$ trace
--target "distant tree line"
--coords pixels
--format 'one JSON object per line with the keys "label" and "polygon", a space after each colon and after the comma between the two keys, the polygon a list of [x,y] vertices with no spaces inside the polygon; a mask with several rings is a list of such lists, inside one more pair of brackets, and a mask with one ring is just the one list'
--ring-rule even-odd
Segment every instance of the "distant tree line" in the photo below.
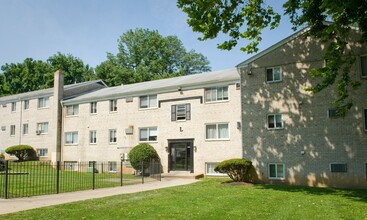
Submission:
{"label": "distant tree line", "polygon": [[122,34],[118,41],[118,53],[115,55],[111,53],[107,53],[107,60],[98,65],[95,69],[84,63],[81,59],[70,54],[63,54],[59,52],[44,61],[27,58],[21,63],[7,63],[1,66],[0,79],[0,96],[4,96],[53,87],[53,75],[56,70],[61,70],[64,75],[64,81],[66,85],[86,81],[97,79],[101,79],[105,81],[107,85],[112,86],[123,84],[128,84],[140,82],[198,73],[210,71],[209,62],[205,56],[192,50],[187,51],[180,40],[175,36],[170,36],[164,37],[155,30],[143,29],[139,28],[134,30],[130,30]]}

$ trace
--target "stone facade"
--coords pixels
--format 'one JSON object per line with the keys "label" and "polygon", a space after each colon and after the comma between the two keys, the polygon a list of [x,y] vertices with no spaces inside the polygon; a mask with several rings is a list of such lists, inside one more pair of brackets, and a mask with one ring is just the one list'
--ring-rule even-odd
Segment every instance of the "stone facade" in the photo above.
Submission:
{"label": "stone facade", "polygon": [[[335,97],[334,91],[329,88],[313,96],[304,89],[316,84],[319,80],[310,78],[307,74],[312,68],[322,67],[326,63],[321,57],[325,45],[309,37],[305,37],[304,30],[293,35],[265,51],[242,63],[238,67],[241,77],[242,126],[243,154],[245,158],[252,161],[256,171],[256,179],[261,182],[294,184],[314,186],[353,187],[367,187],[367,133],[366,129],[367,89],[367,78],[361,76],[361,57],[367,54],[367,47],[358,43],[358,35],[355,31],[351,34],[348,49],[356,57],[356,61],[351,70],[353,80],[361,81],[361,86],[358,90],[351,92],[351,98],[354,104],[345,118],[339,118],[329,114],[329,109],[333,108],[332,102]],[[277,116],[280,120],[278,124],[272,122]]]}

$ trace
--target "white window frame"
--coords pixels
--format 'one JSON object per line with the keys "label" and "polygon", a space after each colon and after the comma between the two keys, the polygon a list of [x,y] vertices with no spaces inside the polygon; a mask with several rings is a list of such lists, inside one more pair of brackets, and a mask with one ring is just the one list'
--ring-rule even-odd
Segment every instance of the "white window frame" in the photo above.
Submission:
{"label": "white window frame", "polygon": [[[283,76],[282,67],[280,66],[274,66],[276,67],[272,67],[266,68],[266,82],[269,83],[281,82],[282,80],[282,74]],[[279,69],[279,79],[275,80],[275,69]],[[270,80],[268,80],[268,70],[271,70],[272,72],[272,79]]]}
{"label": "white window frame", "polygon": [[46,148],[38,148],[36,149],[37,153],[37,156],[42,157],[48,157],[48,149]]}
{"label": "white window frame", "polygon": [[116,144],[117,142],[117,129],[109,129],[109,143],[112,144]]}
{"label": "white window frame", "polygon": [[16,129],[15,125],[10,125],[10,136],[15,136]]}
{"label": "white window frame", "polygon": [[96,144],[97,142],[97,138],[96,134],[97,136],[97,131],[95,130],[90,130],[89,135],[89,143],[92,144]]}
{"label": "white window frame", "polygon": [[171,108],[171,121],[184,121],[191,120],[191,104],[189,103],[184,103],[186,104],[182,104],[172,105]]}
{"label": "white window frame", "polygon": [[[363,63],[362,59],[365,59],[367,63],[367,55],[363,55],[361,56],[360,57],[360,62],[361,74],[361,78],[367,78],[367,67],[366,67],[365,71],[365,75],[363,75]],[[367,66],[367,64],[365,65]]]}
{"label": "white window frame", "polygon": [[12,102],[11,105],[11,112],[16,112],[16,105],[17,103],[16,102]]}
{"label": "white window frame", "polygon": [[214,169],[219,163],[220,162],[206,162],[205,165],[205,172],[207,176],[225,176],[228,174],[218,173],[220,172],[215,172]]}
{"label": "white window frame", "polygon": [[117,172],[117,162],[115,161],[108,161],[108,172],[115,173]]}
{"label": "white window frame", "polygon": [[23,100],[23,108],[24,110],[28,110],[29,108],[29,100]]}
{"label": "white window frame", "polygon": [[[268,166],[268,178],[271,179],[285,179],[285,164],[283,163],[269,163]],[[275,176],[273,177],[269,175],[271,175],[270,170],[270,166],[275,166]],[[282,165],[282,169],[280,172],[278,169],[278,165]],[[282,175],[279,175],[281,171]]]}
{"label": "white window frame", "polygon": [[[229,87],[228,85],[226,86],[219,86],[205,89],[204,94],[205,103],[225,102],[229,101]],[[219,97],[218,99],[218,94],[220,94],[220,92],[222,97]],[[226,92],[226,96],[225,94]],[[220,90],[222,91],[219,91]],[[213,97],[214,96],[216,97]]]}
{"label": "white window frame", "polygon": [[65,137],[64,135],[65,139],[65,145],[77,145],[78,143],[78,132],[76,131],[73,131],[69,132],[65,132]]}
{"label": "white window frame", "polygon": [[110,112],[117,112],[118,108],[117,107],[117,99],[111,99],[113,100],[109,100],[109,108]]}
{"label": "white window frame", "polygon": [[[158,97],[155,93],[155,95],[150,95],[140,96],[139,99],[139,109],[151,109],[158,108]],[[143,98],[144,99],[146,98],[147,105],[146,103],[146,105],[142,105]],[[154,99],[152,100],[150,99]],[[154,100],[155,99],[155,102]]]}
{"label": "white window frame", "polygon": [[90,114],[97,114],[97,102],[90,102]]}
{"label": "white window frame", "polygon": [[[158,128],[156,127],[142,127],[144,128],[139,128],[139,142],[157,142],[158,140]],[[147,137],[142,138],[141,133],[141,132],[145,130],[146,131]],[[152,133],[157,135],[153,136],[155,135],[152,135]]]}
{"label": "white window frame", "polygon": [[67,171],[78,171],[78,162],[76,161],[64,161],[64,170]]}
{"label": "white window frame", "polygon": [[48,108],[49,106],[49,97],[40,97],[42,98],[38,98],[38,106],[37,104],[38,109]]}
{"label": "white window frame", "polygon": [[[222,123],[211,123],[205,124],[205,140],[208,141],[228,140],[230,140],[230,123],[226,122]],[[228,137],[220,138],[220,131],[219,127],[222,125],[227,125],[227,127]],[[213,138],[209,138],[208,135],[208,126],[215,126],[215,137]]]}
{"label": "white window frame", "polygon": [[79,112],[79,105],[77,104],[73,104],[75,105],[67,105],[66,108],[66,116],[78,116]]}
{"label": "white window frame", "polygon": [[29,127],[28,123],[24,123],[23,125],[22,134],[24,135],[28,135],[29,131]]}
{"label": "white window frame", "polygon": [[[267,117],[267,129],[269,130],[273,130],[284,129],[284,122],[283,115],[281,114],[268,114]],[[273,117],[274,123],[274,127],[270,127],[270,117]],[[280,115],[281,125],[279,128],[278,126],[278,122],[277,120]]]}
{"label": "white window frame", "polygon": [[35,130],[41,133],[39,134],[48,134],[48,130],[49,124],[48,122],[39,122],[41,123],[37,123],[37,130]]}

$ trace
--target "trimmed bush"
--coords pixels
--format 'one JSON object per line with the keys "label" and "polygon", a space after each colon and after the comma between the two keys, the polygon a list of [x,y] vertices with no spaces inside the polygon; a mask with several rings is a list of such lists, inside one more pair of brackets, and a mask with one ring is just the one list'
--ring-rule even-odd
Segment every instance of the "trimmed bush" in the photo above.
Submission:
{"label": "trimmed bush", "polygon": [[244,159],[235,158],[235,159],[224,160],[217,165],[214,170],[217,172],[226,174],[235,182],[246,182],[248,173],[252,165],[252,162],[248,160]]}
{"label": "trimmed bush", "polygon": [[36,151],[31,146],[27,145],[17,145],[9,147],[4,151],[7,153],[11,155],[13,155],[17,157],[19,161],[23,161],[32,160],[36,159]]}
{"label": "trimmed bush", "polygon": [[5,159],[5,156],[2,152],[0,155],[0,159]]}
{"label": "trimmed bush", "polygon": [[4,171],[5,169],[5,160],[2,158],[0,158],[0,171]]}
{"label": "trimmed bush", "polygon": [[142,162],[144,163],[144,167],[147,168],[149,164],[152,159],[159,159],[159,157],[155,149],[150,145],[146,143],[141,143],[134,147],[129,153],[129,159],[132,166],[135,170],[142,171]]}

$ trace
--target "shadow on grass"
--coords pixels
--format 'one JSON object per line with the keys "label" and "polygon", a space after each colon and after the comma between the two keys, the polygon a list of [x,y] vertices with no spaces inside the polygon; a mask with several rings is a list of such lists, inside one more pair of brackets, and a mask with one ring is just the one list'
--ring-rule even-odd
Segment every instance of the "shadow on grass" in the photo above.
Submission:
{"label": "shadow on grass", "polygon": [[367,202],[367,189],[350,189],[332,188],[328,188],[308,187],[302,186],[280,185],[274,185],[256,184],[256,186],[260,189],[262,188],[267,190],[271,190],[289,192],[294,192],[307,194],[318,195],[329,195],[345,197],[346,198],[361,202]]}

